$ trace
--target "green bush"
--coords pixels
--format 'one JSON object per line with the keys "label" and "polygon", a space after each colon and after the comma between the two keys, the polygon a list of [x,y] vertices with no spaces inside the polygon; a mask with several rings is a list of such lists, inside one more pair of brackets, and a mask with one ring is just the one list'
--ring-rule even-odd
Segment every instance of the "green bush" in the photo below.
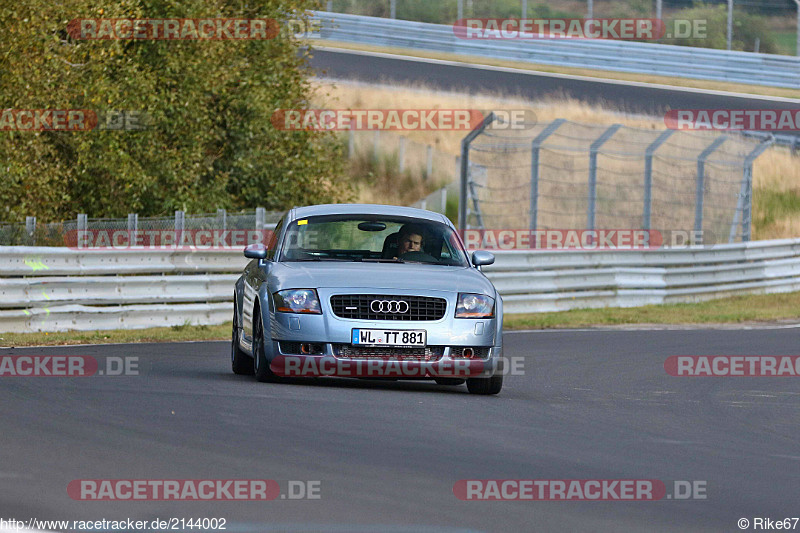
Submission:
{"label": "green bush", "polygon": [[[694,37],[663,39],[662,42],[677,45],[721,49],[725,49],[727,45],[727,7],[723,5],[710,6],[701,4],[695,7],[676,12],[666,23],[666,33],[675,35],[675,20],[706,20],[706,38]],[[760,53],[778,53],[778,46],[772,33],[763,17],[735,9],[733,20],[733,31],[731,48],[735,50],[754,51],[756,37],[760,39]]]}

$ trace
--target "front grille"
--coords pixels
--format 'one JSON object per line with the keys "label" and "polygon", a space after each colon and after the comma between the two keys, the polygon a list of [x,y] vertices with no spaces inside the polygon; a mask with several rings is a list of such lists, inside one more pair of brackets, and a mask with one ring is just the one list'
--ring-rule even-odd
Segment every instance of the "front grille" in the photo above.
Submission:
{"label": "front grille", "polygon": [[438,346],[416,347],[410,348],[388,347],[366,347],[354,346],[347,344],[333,344],[333,352],[336,357],[351,359],[405,360],[435,361],[440,359],[444,352],[444,346]]}
{"label": "front grille", "polygon": [[[331,297],[331,304],[334,314],[341,318],[368,320],[409,321],[432,321],[439,320],[444,317],[447,305],[446,300],[442,298],[415,296],[383,295],[357,294],[353,295],[335,295]],[[396,309],[392,312],[375,312],[371,307],[373,300],[403,302],[408,303],[408,311],[400,312]],[[405,310],[405,306],[400,304],[400,310]]]}

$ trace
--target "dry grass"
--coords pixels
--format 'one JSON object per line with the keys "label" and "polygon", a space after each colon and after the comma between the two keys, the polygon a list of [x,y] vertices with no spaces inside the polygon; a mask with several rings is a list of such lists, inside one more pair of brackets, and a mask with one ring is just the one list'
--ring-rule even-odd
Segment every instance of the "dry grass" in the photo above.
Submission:
{"label": "dry grass", "polygon": [[[594,106],[567,98],[532,101],[501,93],[476,95],[436,91],[421,85],[403,86],[380,86],[356,83],[314,82],[317,89],[313,104],[320,107],[344,108],[403,109],[528,109],[534,112],[540,124],[559,118],[590,125],[608,125],[614,123],[655,132],[665,129],[663,121],[646,116],[626,114],[616,110]],[[442,173],[427,181],[420,179],[425,163],[424,145],[432,145],[437,152],[450,155],[454,160],[437,161],[435,168],[455,168],[455,156],[459,154],[463,131],[413,131],[404,133],[409,140],[407,147],[407,171],[402,175],[396,172],[394,162],[385,158],[376,163],[369,160],[373,133],[368,132],[357,134],[357,154],[353,174],[360,177],[357,181],[360,202],[407,205],[421,198],[448,180],[448,176]],[[754,182],[753,239],[764,239],[800,236],[800,212],[793,209],[795,198],[800,197],[800,159],[784,147],[776,147],[766,151],[756,161],[754,167]],[[687,206],[686,215],[690,217],[694,206]],[[387,139],[398,134],[381,133]]]}

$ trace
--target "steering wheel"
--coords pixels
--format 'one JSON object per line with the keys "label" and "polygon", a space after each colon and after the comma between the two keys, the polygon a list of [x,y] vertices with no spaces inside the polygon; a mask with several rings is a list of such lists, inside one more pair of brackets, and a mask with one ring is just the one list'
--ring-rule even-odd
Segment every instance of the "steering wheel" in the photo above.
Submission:
{"label": "steering wheel", "polygon": [[403,254],[399,256],[399,259],[406,261],[413,261],[431,263],[438,263],[438,261],[432,256],[424,252],[418,251],[411,251]]}

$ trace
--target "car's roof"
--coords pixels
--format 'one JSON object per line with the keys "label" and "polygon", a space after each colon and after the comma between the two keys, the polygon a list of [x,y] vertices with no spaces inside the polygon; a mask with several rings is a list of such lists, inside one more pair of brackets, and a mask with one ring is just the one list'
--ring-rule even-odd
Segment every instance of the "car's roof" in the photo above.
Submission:
{"label": "car's roof", "polygon": [[441,214],[421,209],[399,206],[375,204],[325,204],[321,205],[316,205],[300,207],[295,207],[291,215],[292,219],[297,219],[310,216],[325,215],[353,214],[358,215],[369,214],[378,215],[410,217],[446,223],[447,219]]}

